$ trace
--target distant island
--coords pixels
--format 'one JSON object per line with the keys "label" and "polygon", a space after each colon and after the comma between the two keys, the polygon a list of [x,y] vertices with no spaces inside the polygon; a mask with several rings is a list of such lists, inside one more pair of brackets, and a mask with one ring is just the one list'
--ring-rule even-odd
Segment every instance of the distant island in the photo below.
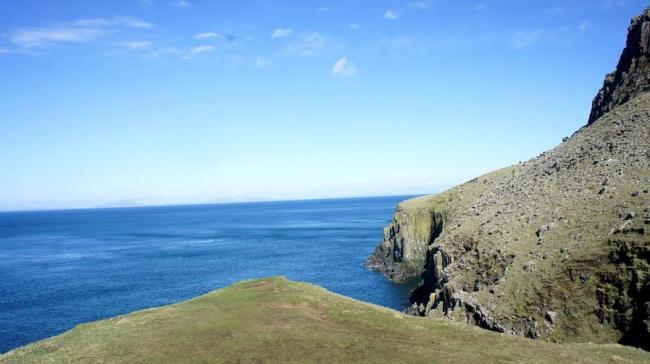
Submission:
{"label": "distant island", "polygon": [[112,202],[96,206],[96,208],[115,208],[134,207],[139,207],[144,205],[132,200],[120,200],[118,201]]}

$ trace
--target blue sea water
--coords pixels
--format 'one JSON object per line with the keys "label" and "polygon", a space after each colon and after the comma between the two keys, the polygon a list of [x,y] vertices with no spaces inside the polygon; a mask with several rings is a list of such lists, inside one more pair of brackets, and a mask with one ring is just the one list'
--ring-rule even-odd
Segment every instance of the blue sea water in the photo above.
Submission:
{"label": "blue sea water", "polygon": [[381,275],[364,267],[365,260],[382,238],[384,226],[389,223],[397,203],[407,197],[390,197],[182,206],[0,213],[0,353],[31,342],[64,332],[78,324],[187,299],[241,280],[282,274],[291,279],[311,282],[343,295],[397,309],[406,306],[412,284],[399,285],[390,282]]}

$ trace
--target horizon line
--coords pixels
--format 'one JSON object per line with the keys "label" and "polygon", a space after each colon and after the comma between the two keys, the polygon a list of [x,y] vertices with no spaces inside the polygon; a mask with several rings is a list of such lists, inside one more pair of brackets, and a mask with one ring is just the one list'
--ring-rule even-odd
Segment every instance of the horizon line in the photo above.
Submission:
{"label": "horizon line", "polygon": [[440,192],[434,192],[415,194],[393,194],[364,196],[360,195],[350,196],[328,197],[303,198],[287,199],[269,199],[232,201],[212,202],[194,202],[182,203],[160,204],[147,204],[128,206],[102,206],[102,205],[87,207],[65,208],[48,208],[16,210],[14,209],[7,209],[9,210],[0,209],[0,214],[7,213],[51,212],[57,212],[87,210],[132,209],[143,208],[170,207],[225,205],[250,204],[257,203],[293,202],[308,201],[338,200],[351,199],[366,199],[392,197],[403,197],[412,198],[439,193]]}

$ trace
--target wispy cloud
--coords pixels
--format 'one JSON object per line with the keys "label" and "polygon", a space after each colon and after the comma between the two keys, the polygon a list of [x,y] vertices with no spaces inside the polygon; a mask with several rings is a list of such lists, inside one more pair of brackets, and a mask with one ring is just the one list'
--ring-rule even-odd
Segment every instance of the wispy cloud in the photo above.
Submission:
{"label": "wispy cloud", "polygon": [[478,3],[471,6],[470,5],[470,10],[475,11],[477,12],[482,11],[486,9],[486,5],[483,3]]}
{"label": "wispy cloud", "polygon": [[221,38],[221,35],[215,32],[203,32],[201,33],[196,34],[192,37],[195,39],[202,40],[208,39]]}
{"label": "wispy cloud", "polygon": [[357,71],[356,66],[346,58],[342,57],[337,60],[333,66],[330,74],[334,77],[350,77],[356,75]]}
{"label": "wispy cloud", "polygon": [[30,49],[55,45],[65,43],[76,43],[91,42],[112,30],[119,28],[125,28],[148,29],[153,27],[153,24],[134,18],[121,16],[108,19],[100,18],[82,19],[67,23],[63,23],[45,27],[25,28],[16,30],[10,34],[9,41],[18,48],[25,49]]}
{"label": "wispy cloud", "polygon": [[147,22],[140,20],[136,18],[125,16],[118,16],[109,19],[101,18],[94,18],[82,19],[72,22],[71,24],[76,26],[83,27],[101,28],[118,27],[123,27],[145,29],[149,29],[154,27],[152,23]]}
{"label": "wispy cloud", "polygon": [[606,10],[622,7],[629,5],[632,1],[633,0],[601,0],[601,7]]}
{"label": "wispy cloud", "polygon": [[414,9],[421,10],[425,10],[429,8],[430,6],[429,2],[427,1],[422,0],[418,0],[416,1],[412,1],[409,3],[409,7]]}
{"label": "wispy cloud", "polygon": [[191,7],[191,5],[188,1],[184,0],[181,0],[174,2],[173,5],[174,6],[178,8],[186,8]]}
{"label": "wispy cloud", "polygon": [[566,11],[564,7],[558,5],[554,5],[544,10],[544,14],[554,16],[558,16],[565,15],[566,13]]}
{"label": "wispy cloud", "polygon": [[514,33],[511,37],[510,41],[512,46],[518,49],[524,49],[542,40],[544,33],[542,30],[531,30],[529,31],[518,31]]}
{"label": "wispy cloud", "polygon": [[141,50],[148,49],[151,47],[151,43],[146,41],[132,41],[128,42],[122,42],[117,44],[119,45],[130,50]]}
{"label": "wispy cloud", "polygon": [[281,38],[290,36],[293,32],[292,29],[286,28],[277,28],[272,32],[271,37],[274,38]]}
{"label": "wispy cloud", "polygon": [[260,68],[263,68],[268,66],[270,62],[266,59],[258,56],[257,58],[256,56],[255,62],[256,66]]}
{"label": "wispy cloud", "polygon": [[288,46],[288,51],[290,53],[305,57],[313,56],[324,48],[328,40],[322,35],[316,32],[312,32],[301,36],[294,42]]}
{"label": "wispy cloud", "polygon": [[178,55],[179,51],[176,47],[170,46],[158,46],[148,41],[128,41],[116,43],[121,48],[126,52],[121,52],[116,54],[130,54],[132,53],[145,58],[158,58],[162,56],[169,55]]}
{"label": "wispy cloud", "polygon": [[581,22],[578,28],[582,32],[589,30],[592,26],[591,22],[587,20],[585,20]]}
{"label": "wispy cloud", "polygon": [[51,27],[52,28],[44,28],[22,29],[15,32],[10,38],[11,43],[21,48],[31,48],[48,46],[59,43],[75,43],[92,41],[101,35],[103,31],[99,29],[81,28]]}
{"label": "wispy cloud", "polygon": [[195,55],[213,51],[216,48],[212,45],[198,45],[200,46],[192,47],[190,50],[190,54]]}
{"label": "wispy cloud", "polygon": [[414,41],[415,40],[411,37],[405,36],[396,36],[398,37],[387,38],[385,41],[386,45],[387,45],[392,48],[404,48],[413,45]]}
{"label": "wispy cloud", "polygon": [[394,10],[389,9],[383,14],[384,19],[391,20],[395,20],[399,18],[399,14]]}
{"label": "wispy cloud", "polygon": [[357,23],[352,23],[351,22],[350,27],[353,30],[357,30],[361,29],[361,26]]}

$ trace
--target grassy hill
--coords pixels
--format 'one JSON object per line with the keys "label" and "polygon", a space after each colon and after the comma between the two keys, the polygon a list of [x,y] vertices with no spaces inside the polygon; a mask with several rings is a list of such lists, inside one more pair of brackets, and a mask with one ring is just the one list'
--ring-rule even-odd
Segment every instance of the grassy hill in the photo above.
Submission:
{"label": "grassy hill", "polygon": [[555,148],[527,161],[486,174],[439,194],[418,198],[401,203],[391,225],[385,229],[385,238],[369,261],[372,266],[387,273],[391,279],[400,280],[421,275],[424,283],[413,293],[411,313],[429,316],[444,316],[496,331],[559,342],[620,342],[650,349],[650,146],[650,17],[650,9],[633,19],[627,44],[616,72],[608,76],[594,103],[592,114],[598,117]]}
{"label": "grassy hill", "polygon": [[193,362],[390,362],[540,362],[611,363],[650,362],[650,353],[637,349],[615,345],[576,344],[562,345],[498,334],[443,319],[422,319],[338,295],[310,284],[293,282],[281,277],[245,281],[178,304],[141,311],[110,319],[82,325],[61,335],[14,350],[0,357],[0,363],[109,363],[166,362],[180,363]]}

